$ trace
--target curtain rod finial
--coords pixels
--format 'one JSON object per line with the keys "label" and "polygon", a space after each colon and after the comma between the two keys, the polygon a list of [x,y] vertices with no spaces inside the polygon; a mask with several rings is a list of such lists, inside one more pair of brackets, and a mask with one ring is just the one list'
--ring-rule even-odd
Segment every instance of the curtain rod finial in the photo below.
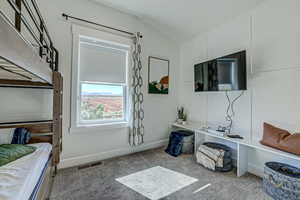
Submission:
{"label": "curtain rod finial", "polygon": [[143,35],[139,32],[137,32],[137,37],[142,38],[143,38]]}
{"label": "curtain rod finial", "polygon": [[68,15],[64,13],[62,13],[62,17],[65,17],[66,20],[68,20]]}

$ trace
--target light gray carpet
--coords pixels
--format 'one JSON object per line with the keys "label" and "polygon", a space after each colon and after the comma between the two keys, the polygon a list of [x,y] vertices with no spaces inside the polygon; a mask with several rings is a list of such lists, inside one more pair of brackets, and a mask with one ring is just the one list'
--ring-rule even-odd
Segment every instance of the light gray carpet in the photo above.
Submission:
{"label": "light gray carpet", "polygon": [[[234,172],[226,173],[216,173],[207,170],[195,163],[194,158],[189,155],[183,155],[177,158],[174,158],[165,153],[162,149],[156,149],[126,156],[105,160],[102,165],[79,170],[76,168],[72,168],[60,170],[55,178],[51,196],[51,200],[147,200],[147,198],[129,188],[115,180],[115,179],[156,166],[161,166],[200,180],[162,199],[163,200],[272,200],[268,196],[264,194],[262,190],[261,179],[255,176],[248,174],[242,177],[237,178]],[[193,192],[208,184],[212,185],[196,193]]]}

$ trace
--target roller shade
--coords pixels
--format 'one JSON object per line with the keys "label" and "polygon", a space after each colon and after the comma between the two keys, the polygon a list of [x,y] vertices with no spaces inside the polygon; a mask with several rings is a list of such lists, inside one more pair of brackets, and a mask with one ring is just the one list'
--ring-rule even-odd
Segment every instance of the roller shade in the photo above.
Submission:
{"label": "roller shade", "polygon": [[122,46],[86,38],[80,38],[79,63],[80,81],[98,82],[109,83],[126,83],[126,71],[129,47]]}

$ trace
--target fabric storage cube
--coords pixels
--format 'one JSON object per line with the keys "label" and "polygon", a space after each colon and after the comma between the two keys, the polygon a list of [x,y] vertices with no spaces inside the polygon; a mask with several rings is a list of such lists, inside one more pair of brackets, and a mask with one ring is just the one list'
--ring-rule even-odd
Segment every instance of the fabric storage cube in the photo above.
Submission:
{"label": "fabric storage cube", "polygon": [[171,132],[169,139],[169,143],[167,149],[166,148],[165,152],[175,157],[179,156],[182,153],[193,153],[194,147],[194,133],[190,131],[182,130],[179,130]]}
{"label": "fabric storage cube", "polygon": [[183,130],[178,131],[184,135],[183,140],[182,149],[182,153],[188,154],[192,154],[194,151],[194,132]]}

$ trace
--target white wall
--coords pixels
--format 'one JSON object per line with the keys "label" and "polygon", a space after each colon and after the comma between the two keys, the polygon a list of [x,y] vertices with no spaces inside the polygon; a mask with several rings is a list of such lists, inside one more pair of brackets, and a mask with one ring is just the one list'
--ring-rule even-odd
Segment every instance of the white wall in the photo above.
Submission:
{"label": "white wall", "polygon": [[[72,53],[71,24],[60,17],[63,12],[83,18],[132,31],[140,31],[144,34],[143,45],[143,67],[145,102],[144,106],[146,111],[145,122],[146,133],[145,138],[146,144],[141,148],[148,148],[163,144],[168,137],[168,124],[174,120],[178,103],[185,106],[189,112],[189,120],[225,123],[226,98],[223,92],[193,93],[193,64],[241,50],[246,49],[248,54],[248,90],[235,105],[236,111],[233,130],[242,135],[257,140],[262,137],[262,122],[266,121],[293,131],[300,131],[300,99],[298,78],[300,74],[300,64],[298,60],[300,41],[299,36],[300,29],[297,25],[300,14],[298,10],[300,4],[299,0],[268,0],[252,11],[243,15],[228,23],[218,27],[211,31],[191,39],[182,45],[179,53],[177,45],[172,41],[156,32],[150,27],[142,23],[134,17],[86,0],[39,0],[39,4],[55,44],[60,52],[60,69],[64,77],[63,158],[62,167],[87,162],[140,149],[130,149],[127,144],[128,128],[107,130],[87,129],[77,132],[69,132],[70,108],[71,57]],[[0,88],[1,96],[0,108],[1,112],[0,121],[45,118],[51,117],[51,92],[42,90],[18,89]],[[161,57],[170,59],[170,95],[147,95],[147,59],[149,55]],[[282,160],[284,159],[274,155],[253,151],[250,156],[251,163],[249,165],[252,170],[261,170],[264,162],[270,160]],[[240,92],[231,92],[230,97],[235,97]],[[178,65],[180,57],[180,70]]]}
{"label": "white wall", "polygon": [[[167,38],[152,30],[152,28],[139,22],[135,17],[128,15],[107,7],[102,6],[99,4],[84,0],[39,0],[40,8],[45,18],[56,47],[60,53],[60,70],[63,74],[64,78],[64,104],[63,121],[64,125],[63,130],[63,156],[62,167],[102,159],[114,155],[127,153],[132,150],[128,145],[128,128],[106,130],[96,129],[84,129],[80,131],[73,132],[69,132],[70,112],[70,99],[71,64],[72,46],[71,23],[64,20],[61,15],[63,12],[78,17],[134,32],[139,31],[144,35],[142,48],[144,86],[143,88],[145,96],[144,100],[145,116],[144,124],[145,126],[145,144],[140,148],[148,148],[165,143],[168,136],[168,127],[170,123],[175,118],[177,102],[176,93],[176,82],[177,70],[179,67],[179,48]],[[151,55],[170,59],[171,63],[170,70],[170,94],[165,96],[163,95],[151,95],[147,94],[147,72],[148,74],[147,58]]]}
{"label": "white wall", "polygon": [[[188,109],[190,120],[220,123],[225,123],[225,115],[227,103],[224,92],[217,92],[193,93],[193,65],[203,61],[246,49],[248,54],[247,58],[248,66],[248,90],[235,104],[236,115],[234,119],[233,131],[253,140],[260,140],[262,136],[262,122],[269,122],[286,129],[293,131],[300,131],[300,118],[298,117],[300,113],[300,90],[299,79],[300,73],[299,50],[300,40],[299,36],[300,28],[297,24],[300,17],[298,10],[300,3],[298,0],[290,0],[286,1],[276,0],[268,0],[261,4],[256,8],[250,12],[238,17],[232,21],[228,23],[218,27],[211,31],[193,38],[181,46],[180,75],[180,86],[179,103]],[[266,154],[259,152],[252,151],[250,155],[249,170],[257,172],[261,172],[264,162],[271,160],[284,160],[276,155]],[[231,99],[235,97],[241,92],[230,92]],[[295,162],[289,160],[290,164]]]}
{"label": "white wall", "polygon": [[3,88],[0,87],[0,92],[1,96],[0,103],[0,122],[19,121],[44,120],[52,119],[52,91],[40,89],[35,89]]}
{"label": "white wall", "polygon": [[[140,22],[137,18],[87,0],[39,0],[38,3],[47,25],[55,46],[59,50],[60,56],[60,63],[59,68],[63,75],[64,79],[63,130],[63,149],[61,167],[66,167],[102,159],[113,156],[130,153],[131,152],[163,145],[167,142],[168,134],[168,128],[171,121],[174,121],[176,115],[177,97],[176,85],[177,73],[179,66],[179,46],[177,46],[168,38],[155,31],[151,27]],[[144,102],[145,118],[144,122],[145,130],[145,144],[138,148],[131,148],[128,144],[128,128],[124,128],[104,130],[96,128],[92,129],[87,128],[77,131],[69,132],[70,116],[71,92],[72,44],[71,23],[65,21],[62,17],[63,12],[71,15],[133,32],[141,31],[143,35],[142,46],[142,55],[144,84],[143,88],[144,94]],[[50,91],[43,90],[0,88],[1,97],[0,104],[0,121],[21,120],[26,120],[49,119],[52,115],[52,97]],[[149,56],[155,56],[170,59],[170,95],[151,95],[147,93],[148,69],[147,60]]]}

